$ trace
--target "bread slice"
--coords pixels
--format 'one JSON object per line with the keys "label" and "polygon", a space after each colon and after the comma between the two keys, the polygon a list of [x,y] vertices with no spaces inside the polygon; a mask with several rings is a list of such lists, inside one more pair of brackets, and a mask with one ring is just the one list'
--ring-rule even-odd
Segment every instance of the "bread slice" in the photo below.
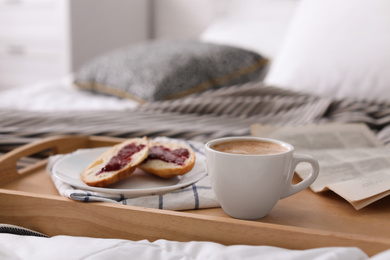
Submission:
{"label": "bread slice", "polygon": [[125,141],[112,147],[101,155],[88,166],[86,167],[81,176],[81,180],[89,186],[102,187],[118,182],[120,180],[125,178],[134,172],[136,168],[148,155],[148,150],[149,150],[147,138],[133,138]]}
{"label": "bread slice", "polygon": [[196,158],[195,153],[192,148],[184,144],[174,143],[157,142],[149,141],[149,153],[147,159],[142,163],[138,167],[145,171],[159,176],[164,178],[168,178],[173,177],[178,175],[182,175],[190,171],[193,167],[195,163]]}

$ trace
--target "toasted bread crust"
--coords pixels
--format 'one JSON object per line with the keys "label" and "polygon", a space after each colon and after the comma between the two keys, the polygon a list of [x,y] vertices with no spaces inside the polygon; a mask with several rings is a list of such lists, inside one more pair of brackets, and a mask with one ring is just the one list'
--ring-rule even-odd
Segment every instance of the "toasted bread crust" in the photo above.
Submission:
{"label": "toasted bread crust", "polygon": [[[125,141],[112,147],[101,155],[88,166],[86,168],[83,172],[81,176],[81,180],[85,183],[90,186],[99,187],[104,187],[111,184],[115,183],[127,177],[133,173],[137,167],[143,160],[147,158],[149,148],[148,147],[147,137],[143,138],[133,138]],[[118,170],[114,171],[109,171],[99,172],[103,167],[107,165],[111,158],[118,154],[121,149],[127,145],[132,144],[140,145],[144,145],[145,147],[131,156],[131,161],[122,168]]]}
{"label": "toasted bread crust", "polygon": [[167,162],[157,159],[148,159],[141,163],[138,167],[145,171],[149,173],[154,174],[163,178],[168,178],[173,177],[179,175],[183,175],[190,171],[193,167],[195,163],[196,158],[195,153],[192,148],[184,144],[172,143],[161,143],[150,141],[149,144],[149,148],[153,146],[162,146],[172,150],[183,148],[187,149],[189,153],[189,156],[182,165],[174,164],[176,163]]}

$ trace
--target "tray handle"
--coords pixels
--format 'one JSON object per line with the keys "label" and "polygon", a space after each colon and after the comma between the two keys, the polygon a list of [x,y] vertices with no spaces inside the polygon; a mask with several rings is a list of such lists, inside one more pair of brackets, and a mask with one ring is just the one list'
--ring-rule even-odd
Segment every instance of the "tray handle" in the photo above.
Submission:
{"label": "tray handle", "polygon": [[27,144],[17,148],[0,157],[0,185],[14,180],[19,178],[25,174],[28,174],[34,168],[45,165],[48,159],[40,161],[33,165],[17,170],[17,163],[21,158],[26,157],[45,151],[49,150],[51,155],[59,154],[64,153],[68,153],[83,147],[87,146],[89,139],[87,136],[79,136],[74,135],[70,136],[58,136],[45,138],[38,141]]}

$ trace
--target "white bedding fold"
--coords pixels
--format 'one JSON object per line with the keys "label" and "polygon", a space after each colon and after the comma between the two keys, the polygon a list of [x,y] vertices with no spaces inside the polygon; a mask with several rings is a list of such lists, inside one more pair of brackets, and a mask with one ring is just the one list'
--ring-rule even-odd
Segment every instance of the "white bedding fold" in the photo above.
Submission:
{"label": "white bedding fold", "polygon": [[[28,236],[21,236],[9,234],[0,234],[0,259],[24,259],[35,260],[50,259],[97,260],[144,259],[163,260],[218,259],[231,260],[242,259],[249,260],[260,259],[265,260],[269,259],[276,260],[310,260],[358,260],[369,259],[367,255],[358,248],[350,247],[329,247],[306,250],[290,250],[276,247],[264,246],[249,246],[243,245],[225,246],[217,243],[209,242],[179,242],[164,240],[158,240],[154,242],[150,242],[146,240],[135,241],[116,239],[103,239],[82,237],[60,236],[56,236],[49,238],[44,238]],[[390,257],[390,252],[385,255]]]}
{"label": "white bedding fold", "polygon": [[6,90],[0,92],[2,99],[0,103],[0,109],[7,110],[17,110],[41,112],[75,111],[105,111],[122,110],[136,107],[140,104],[135,101],[128,99],[122,99],[112,96],[100,95],[95,93],[79,90],[73,83],[73,76],[72,75],[54,81],[38,83],[38,84],[22,86]]}

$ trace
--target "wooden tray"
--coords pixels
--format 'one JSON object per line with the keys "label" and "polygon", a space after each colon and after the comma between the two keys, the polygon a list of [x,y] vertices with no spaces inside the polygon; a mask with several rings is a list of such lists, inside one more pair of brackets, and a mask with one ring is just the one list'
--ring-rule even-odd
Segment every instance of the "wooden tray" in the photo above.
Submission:
{"label": "wooden tray", "polygon": [[385,198],[361,210],[357,211],[345,201],[330,191],[316,195],[308,189],[280,201],[267,217],[256,221],[249,221],[234,219],[228,216],[219,208],[185,211],[169,211],[108,203],[78,202],[60,196],[51,181],[45,170],[47,159],[41,160],[36,164],[18,171],[16,165],[19,159],[48,149],[55,153],[68,153],[80,148],[108,146],[123,141],[123,139],[107,137],[60,136],[45,139],[13,150],[0,158],[0,223],[14,224],[35,230],[50,235],[64,235],[127,239],[134,240],[147,239],[151,241],[162,239],[178,241],[212,241],[227,245],[237,244],[260,245],[269,245],[292,249],[304,249],[333,246],[355,246],[361,248],[370,256],[390,248],[390,198]]}

